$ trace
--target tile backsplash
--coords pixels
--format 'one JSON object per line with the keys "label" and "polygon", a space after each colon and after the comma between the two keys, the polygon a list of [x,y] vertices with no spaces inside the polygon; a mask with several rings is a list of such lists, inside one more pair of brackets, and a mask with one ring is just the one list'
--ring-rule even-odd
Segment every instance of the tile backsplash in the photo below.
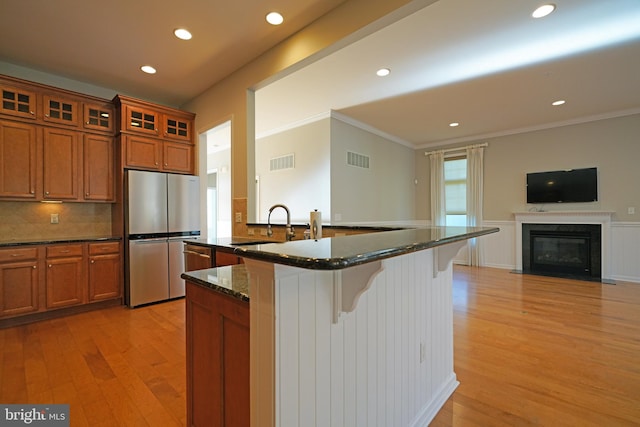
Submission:
{"label": "tile backsplash", "polygon": [[[44,238],[91,237],[111,236],[112,232],[111,223],[111,205],[95,203],[51,203],[29,202],[8,202],[2,201],[0,205],[0,241]],[[58,214],[58,224],[51,224],[51,214]]]}

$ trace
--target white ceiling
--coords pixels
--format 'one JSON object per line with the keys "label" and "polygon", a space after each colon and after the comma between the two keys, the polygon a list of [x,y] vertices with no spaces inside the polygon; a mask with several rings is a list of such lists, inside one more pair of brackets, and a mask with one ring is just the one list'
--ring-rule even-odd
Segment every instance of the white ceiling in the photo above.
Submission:
{"label": "white ceiling", "polygon": [[[315,117],[325,117],[330,109],[366,128],[372,128],[408,146],[419,148],[458,142],[631,113],[640,111],[640,0],[555,0],[557,10],[546,18],[532,19],[531,12],[543,2],[536,0],[440,0],[262,89],[257,92],[256,133],[261,137]],[[381,67],[391,67],[391,74],[384,78],[377,77],[374,72]],[[550,104],[557,99],[566,99],[566,105],[555,107]],[[459,122],[460,126],[452,128],[450,122]]]}
{"label": "white ceiling", "polygon": [[[160,0],[63,0],[47,1],[25,0],[0,0],[0,61],[49,73],[148,100],[177,107],[198,95],[226,76],[345,1],[341,0],[197,0],[180,1]],[[286,21],[277,27],[266,24],[265,15],[272,10],[282,12]],[[193,33],[193,39],[189,41],[178,40],[172,33],[177,27],[185,27]],[[146,64],[154,66],[158,71],[154,76],[141,73],[140,67]]]}
{"label": "white ceiling", "polygon": [[[554,0],[558,11],[543,20],[531,20],[530,13],[541,0],[440,0],[258,91],[256,134],[264,134],[333,111],[388,135],[397,141],[416,148],[567,123],[640,111],[640,0]],[[0,64],[14,64],[164,104],[180,106],[260,54],[346,0],[271,0],[268,6],[264,0],[193,0],[178,3],[166,0],[113,0],[106,2],[79,0],[34,1],[26,0],[0,0]],[[274,28],[263,21],[270,9],[284,13],[285,24]],[[171,32],[182,25],[193,32],[194,38],[187,42],[176,39]],[[155,66],[159,73],[150,76],[138,71],[143,63]],[[392,68],[391,75],[383,80],[373,74],[381,66]],[[564,106],[551,108],[550,102],[559,98],[568,100]],[[452,120],[462,123],[457,129],[447,126]],[[414,6],[430,1],[414,0]]]}

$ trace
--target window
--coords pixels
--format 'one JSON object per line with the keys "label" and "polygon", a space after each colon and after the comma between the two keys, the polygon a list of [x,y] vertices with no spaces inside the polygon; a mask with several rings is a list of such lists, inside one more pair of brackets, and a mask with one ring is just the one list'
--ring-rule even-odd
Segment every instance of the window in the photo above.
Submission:
{"label": "window", "polygon": [[445,196],[445,224],[448,226],[467,226],[466,188],[467,174],[467,161],[466,157],[452,157],[445,159],[444,164]]}

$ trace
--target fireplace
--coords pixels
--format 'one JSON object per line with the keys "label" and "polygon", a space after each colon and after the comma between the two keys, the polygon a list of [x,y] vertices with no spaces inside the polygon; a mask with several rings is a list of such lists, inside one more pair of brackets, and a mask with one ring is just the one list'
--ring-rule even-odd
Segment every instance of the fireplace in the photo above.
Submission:
{"label": "fireplace", "polygon": [[601,276],[601,260],[602,256],[601,243],[601,226],[593,224],[558,224],[548,223],[542,224],[522,223],[522,271],[528,273],[585,279],[600,280]]}

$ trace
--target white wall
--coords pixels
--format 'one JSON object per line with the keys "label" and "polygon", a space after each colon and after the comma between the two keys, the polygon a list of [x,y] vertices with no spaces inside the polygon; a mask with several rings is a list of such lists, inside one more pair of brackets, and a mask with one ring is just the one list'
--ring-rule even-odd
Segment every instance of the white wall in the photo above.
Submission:
{"label": "white wall", "polygon": [[[332,117],[331,122],[331,192],[332,222],[388,222],[413,220],[415,213],[415,188],[414,150]],[[347,165],[347,150],[370,157],[370,168],[366,169]]]}
{"label": "white wall", "polygon": [[[209,237],[231,237],[232,233],[231,196],[231,172],[230,168],[231,162],[231,150],[228,148],[207,155],[207,166],[208,172],[216,171],[217,179],[217,201],[216,205],[217,209],[217,223],[216,228],[217,236],[206,236]],[[202,179],[206,180],[207,175],[203,175]]]}
{"label": "white wall", "polygon": [[[264,137],[256,140],[256,174],[259,180],[258,193],[258,222],[266,222],[269,208],[275,204],[282,203],[290,209],[293,222],[309,222],[309,212],[315,209],[327,214],[331,212],[330,185],[330,124],[329,119],[324,119],[276,134]],[[280,157],[294,153],[295,159],[295,168],[272,171],[269,170],[271,159]],[[283,209],[275,209],[271,217],[272,222],[283,222],[287,219]]]}

